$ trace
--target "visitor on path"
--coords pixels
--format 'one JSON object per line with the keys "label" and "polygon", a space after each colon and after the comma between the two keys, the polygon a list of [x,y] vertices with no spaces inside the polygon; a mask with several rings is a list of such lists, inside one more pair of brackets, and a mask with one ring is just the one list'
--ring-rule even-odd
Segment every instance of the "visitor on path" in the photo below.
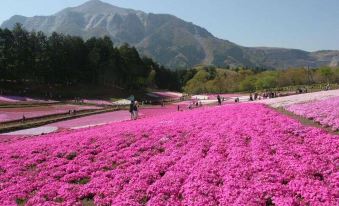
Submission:
{"label": "visitor on path", "polygon": [[24,114],[22,117],[22,122],[24,123],[26,120],[26,118]]}
{"label": "visitor on path", "polygon": [[263,95],[263,99],[267,99],[268,96],[266,91]]}
{"label": "visitor on path", "polygon": [[250,95],[249,101],[253,101],[253,96],[251,92]]}
{"label": "visitor on path", "polygon": [[133,108],[134,120],[138,119],[138,117],[139,105],[137,101],[135,101]]}
{"label": "visitor on path", "polygon": [[180,111],[180,105],[177,105],[177,111]]}
{"label": "visitor on path", "polygon": [[218,104],[221,105],[221,99],[220,95],[217,95]]}
{"label": "visitor on path", "polygon": [[188,107],[191,111],[193,103],[191,102],[190,102]]}
{"label": "visitor on path", "polygon": [[134,109],[134,101],[132,100],[130,104],[129,111],[131,114],[131,120],[135,119],[134,118],[134,111],[133,113]]}

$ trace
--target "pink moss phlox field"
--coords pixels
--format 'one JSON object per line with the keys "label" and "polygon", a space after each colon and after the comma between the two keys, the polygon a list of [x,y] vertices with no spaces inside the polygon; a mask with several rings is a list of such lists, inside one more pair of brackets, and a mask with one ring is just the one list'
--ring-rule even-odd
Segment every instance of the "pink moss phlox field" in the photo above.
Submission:
{"label": "pink moss phlox field", "polygon": [[93,100],[88,99],[84,99],[83,102],[84,103],[90,104],[101,105],[108,105],[108,106],[112,105],[112,102],[104,100],[95,100],[91,99]]}
{"label": "pink moss phlox field", "polygon": [[167,98],[179,98],[183,96],[183,94],[182,93],[174,92],[169,92],[163,91],[165,92],[153,92],[151,93],[160,97]]}
{"label": "pink moss phlox field", "polygon": [[0,95],[0,103],[11,103],[28,102],[45,103],[53,103],[58,101],[48,100],[37,99],[21,96],[14,96]]}
{"label": "pink moss phlox field", "polygon": [[275,205],[279,206],[302,205],[314,205],[321,206],[338,205],[338,182],[339,178],[338,165],[339,154],[337,149],[339,145],[338,135],[328,134],[320,129],[305,126],[260,104],[235,104],[218,107],[206,108],[191,111],[171,113],[159,116],[70,132],[64,132],[42,136],[33,139],[19,140],[7,145],[0,145],[0,202],[4,205],[16,205],[16,202],[25,202],[27,206],[38,205],[81,205],[82,200],[94,201],[96,205],[186,205],[190,206],[215,205]]}
{"label": "pink moss phlox field", "polygon": [[31,118],[40,117],[44,116],[49,115],[59,114],[66,113],[70,110],[75,110],[79,111],[84,110],[91,110],[100,109],[100,107],[94,106],[76,105],[66,104],[64,105],[56,105],[40,107],[36,107],[16,108],[1,108],[0,111],[0,122],[4,122],[9,121],[18,120],[22,119],[23,115],[27,118]]}
{"label": "pink moss phlox field", "polygon": [[339,130],[339,97],[336,97],[325,100],[323,100],[311,102],[300,104],[296,104],[289,106],[285,107],[287,110],[292,112],[298,115],[303,116],[307,118],[312,119],[316,122],[320,123],[322,125],[331,127],[334,130]]}
{"label": "pink moss phlox field", "polygon": [[216,99],[218,95],[221,97],[227,98],[238,97],[245,95],[243,94],[239,94],[233,93],[235,94],[229,93],[230,94],[225,93],[227,94],[208,94],[206,95],[210,98],[208,99]]}

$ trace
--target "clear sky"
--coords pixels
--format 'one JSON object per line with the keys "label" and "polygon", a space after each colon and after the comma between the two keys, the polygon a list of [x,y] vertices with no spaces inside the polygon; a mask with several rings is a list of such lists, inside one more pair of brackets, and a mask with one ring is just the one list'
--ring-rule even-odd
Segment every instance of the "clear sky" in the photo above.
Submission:
{"label": "clear sky", "polygon": [[[168,13],[203,27],[219,38],[226,39],[244,46],[264,46],[294,48],[302,49],[310,51],[331,49],[335,50],[339,50],[339,0],[102,0],[117,6],[155,13]],[[16,14],[27,16],[42,15],[50,15],[55,13],[66,7],[77,6],[87,1],[85,0],[0,0],[0,23]]]}

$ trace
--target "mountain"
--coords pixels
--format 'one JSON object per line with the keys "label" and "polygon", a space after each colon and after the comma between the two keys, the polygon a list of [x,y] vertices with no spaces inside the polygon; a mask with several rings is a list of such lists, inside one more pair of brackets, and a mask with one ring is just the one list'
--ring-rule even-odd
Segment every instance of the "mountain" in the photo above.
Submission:
{"label": "mountain", "polygon": [[1,25],[2,28],[12,28],[16,23],[20,23],[28,30],[42,31],[48,34],[55,32],[80,36],[84,38],[110,36],[115,44],[119,45],[126,42],[134,46],[144,55],[150,56],[160,63],[171,68],[185,68],[200,64],[215,65],[222,66],[226,65],[235,66],[256,66],[274,68],[281,68],[307,66],[315,67],[324,65],[331,66],[339,66],[339,51],[330,51],[308,52],[300,50],[292,49],[254,47],[244,47],[226,40],[218,39],[205,29],[193,24],[180,19],[172,15],[164,14],[155,14],[129,9],[120,8],[98,0],[91,0],[77,7],[67,8],[51,16],[42,16],[26,17],[17,15],[12,17]]}

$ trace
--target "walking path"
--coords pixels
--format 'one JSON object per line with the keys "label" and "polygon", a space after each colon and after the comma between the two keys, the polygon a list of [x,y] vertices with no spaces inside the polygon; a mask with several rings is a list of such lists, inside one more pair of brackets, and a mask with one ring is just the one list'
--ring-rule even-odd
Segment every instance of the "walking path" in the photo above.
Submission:
{"label": "walking path", "polygon": [[[68,120],[52,123],[44,126],[28,129],[21,130],[13,132],[8,133],[0,134],[0,136],[17,135],[37,135],[55,132],[57,131],[71,129],[78,129],[108,124],[116,122],[120,122],[130,120],[130,113],[126,110],[120,110],[118,111],[98,114],[82,117],[75,119]],[[172,112],[177,112],[177,105],[171,104],[173,105],[166,105],[165,107],[157,106],[153,106],[141,108],[139,114],[139,118],[145,118],[149,117],[156,116]],[[183,103],[179,105],[180,110],[187,110],[189,106]]]}

